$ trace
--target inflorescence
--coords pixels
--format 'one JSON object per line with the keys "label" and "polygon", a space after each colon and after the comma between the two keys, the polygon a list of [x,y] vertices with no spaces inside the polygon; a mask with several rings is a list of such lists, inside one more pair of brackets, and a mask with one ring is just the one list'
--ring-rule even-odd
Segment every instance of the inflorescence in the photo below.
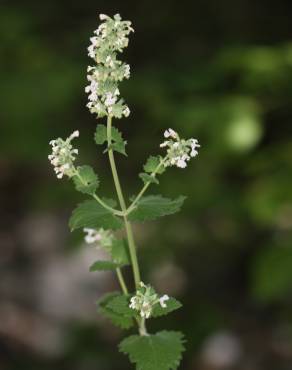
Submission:
{"label": "inflorescence", "polygon": [[152,287],[148,285],[146,285],[142,282],[140,282],[140,287],[136,290],[136,295],[131,298],[129,307],[139,312],[140,316],[147,319],[150,318],[154,308],[157,304],[160,304],[162,308],[166,308],[167,306],[165,302],[169,300],[168,295],[164,295],[160,298]]}
{"label": "inflorescence", "polygon": [[180,168],[184,168],[187,166],[187,162],[192,158],[190,157],[195,157],[198,155],[198,151],[196,149],[200,147],[198,140],[193,138],[186,140],[179,137],[178,133],[173,130],[170,128],[164,132],[164,136],[167,140],[160,144],[160,148],[167,147],[167,156],[164,162],[164,167],[172,166],[176,166]]}
{"label": "inflorescence", "polygon": [[75,175],[75,168],[73,163],[78,153],[78,149],[74,149],[71,143],[73,139],[79,136],[79,131],[74,131],[67,139],[63,140],[62,138],[58,138],[49,142],[52,147],[52,153],[48,157],[48,158],[53,166],[58,179],[60,179],[65,175],[69,177],[69,178]]}
{"label": "inflorescence", "polygon": [[124,104],[124,100],[120,97],[120,92],[117,83],[130,77],[130,66],[127,64],[117,59],[117,53],[122,52],[124,48],[128,46],[129,40],[127,36],[134,31],[130,21],[122,21],[120,15],[116,14],[113,18],[103,14],[101,14],[99,19],[103,21],[94,33],[96,35],[90,38],[91,44],[88,48],[88,55],[95,61],[96,65],[87,67],[87,78],[90,83],[85,89],[85,92],[89,94],[87,106],[91,113],[96,113],[98,118],[109,115],[116,118],[127,117],[130,113],[128,106]]}
{"label": "inflorescence", "polygon": [[111,231],[109,230],[104,230],[102,227],[98,230],[90,228],[84,228],[83,230],[86,234],[84,238],[85,242],[88,244],[92,244],[97,243],[97,244],[105,249],[110,248],[112,245],[114,237]]}

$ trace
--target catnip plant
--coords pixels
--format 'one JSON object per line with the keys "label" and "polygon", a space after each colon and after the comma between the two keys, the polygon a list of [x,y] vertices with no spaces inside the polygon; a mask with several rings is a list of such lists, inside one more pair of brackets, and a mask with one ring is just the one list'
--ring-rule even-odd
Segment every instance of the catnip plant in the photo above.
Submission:
{"label": "catnip plant", "polygon": [[[99,179],[93,168],[87,165],[76,166],[78,151],[73,145],[73,140],[79,137],[79,131],[74,131],[67,139],[58,138],[51,141],[52,152],[48,157],[59,180],[65,177],[72,179],[76,189],[87,197],[73,212],[69,222],[71,231],[82,228],[85,234],[85,241],[88,245],[100,248],[107,252],[108,259],[95,261],[90,267],[90,271],[106,271],[111,270],[115,272],[120,286],[120,291],[108,293],[98,301],[99,310],[115,325],[126,330],[136,327],[139,334],[129,336],[120,343],[119,350],[128,355],[131,362],[140,370],[175,370],[179,365],[184,349],[185,338],[181,332],[163,330],[154,334],[148,332],[146,323],[150,320],[167,314],[181,307],[181,302],[165,294],[160,294],[150,285],[143,282],[141,278],[132,224],[156,219],[179,211],[185,199],[182,195],[174,200],[157,195],[144,195],[151,184],[159,184],[158,178],[168,167],[175,166],[181,169],[185,168],[191,158],[197,156],[199,144],[196,139],[183,139],[171,128],[164,130],[164,140],[160,145],[162,154],[149,156],[139,176],[143,183],[141,190],[126,202],[115,162],[115,152],[126,156],[126,142],[121,133],[112,123],[113,119],[119,119],[129,116],[131,110],[120,95],[119,83],[130,76],[130,66],[118,59],[118,55],[128,46],[128,35],[134,31],[129,21],[123,21],[118,13],[113,18],[103,14],[99,16],[101,23],[90,39],[91,44],[88,48],[88,56],[93,59],[93,65],[87,68],[88,86],[84,89],[88,96],[88,110],[99,119],[106,118],[106,125],[98,123],[94,136],[95,144],[105,147],[104,152],[108,157],[118,201],[101,197],[99,189]],[[124,277],[124,268],[129,265],[132,267],[133,279],[132,289],[129,288]],[[116,230],[124,228],[124,237],[117,236]]]}

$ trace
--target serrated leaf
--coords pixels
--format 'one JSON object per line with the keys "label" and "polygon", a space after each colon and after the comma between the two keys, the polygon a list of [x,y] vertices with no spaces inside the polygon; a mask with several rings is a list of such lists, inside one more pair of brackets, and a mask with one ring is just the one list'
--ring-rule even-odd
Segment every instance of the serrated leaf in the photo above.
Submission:
{"label": "serrated leaf", "polygon": [[182,307],[182,305],[179,301],[174,298],[171,297],[170,299],[165,302],[166,306],[165,308],[161,307],[160,303],[154,306],[151,316],[155,318],[158,317],[166,315],[173,311],[174,311]]}
{"label": "serrated leaf", "polygon": [[129,307],[130,301],[130,296],[127,296],[123,294],[121,294],[111,299],[107,304],[107,308],[118,314],[124,315],[128,317],[135,317],[137,312]]}
{"label": "serrated leaf", "polygon": [[182,353],[184,350],[184,338],[183,333],[171,331],[162,331],[154,335],[143,336],[134,335],[127,338],[122,341],[119,346],[120,351],[129,356],[131,363],[135,364],[137,370],[176,370],[178,367],[182,357]]}
{"label": "serrated leaf", "polygon": [[152,195],[146,196],[141,198],[138,202],[135,209],[129,214],[129,220],[134,221],[141,221],[141,222],[149,220],[153,220],[157,218],[175,213],[179,211],[186,197],[180,195],[178,198],[174,199],[165,198],[159,195]]}
{"label": "serrated leaf", "polygon": [[162,160],[161,156],[150,156],[147,160],[145,165],[143,167],[145,172],[151,173],[155,171],[155,169],[157,174],[162,174],[165,170],[164,166],[161,166],[158,170],[156,170]]}
{"label": "serrated leaf", "polygon": [[115,263],[125,266],[123,265],[127,265],[130,263],[130,259],[129,254],[128,247],[125,240],[121,239],[115,239],[112,244],[111,249],[111,255],[112,259]]}
{"label": "serrated leaf", "polygon": [[77,168],[80,177],[76,176],[76,174],[73,178],[73,181],[75,185],[76,190],[82,192],[80,193],[89,194],[94,194],[99,184],[98,178],[91,166],[85,165]]}
{"label": "serrated leaf", "polygon": [[[93,200],[87,200],[80,204],[79,204],[72,214],[69,221],[69,226],[72,231],[79,228],[84,227],[98,229],[98,228],[111,229],[115,230],[122,227],[122,222],[112,213],[101,206],[97,201]],[[111,206],[113,206],[114,203],[107,201],[105,202]]]}
{"label": "serrated leaf", "polygon": [[103,296],[97,303],[99,306],[100,312],[107,318],[115,325],[123,329],[127,329],[131,328],[134,324],[134,322],[132,318],[115,312],[111,310],[108,306],[109,302],[113,299],[121,295],[117,292],[112,292],[114,293],[109,293]]}
{"label": "serrated leaf", "polygon": [[92,272],[97,271],[109,271],[114,270],[119,267],[120,267],[120,265],[114,262],[110,261],[105,261],[107,260],[101,261],[102,260],[94,262],[92,265],[91,265],[89,270]]}
{"label": "serrated leaf", "polygon": [[150,183],[154,183],[159,184],[159,183],[158,179],[154,176],[152,176],[146,173],[140,173],[139,176],[142,180],[144,183],[145,184],[149,182]]}
{"label": "serrated leaf", "polygon": [[118,152],[126,156],[127,156],[125,149],[126,144],[127,142],[122,140],[122,141],[112,143],[111,147],[112,147],[113,150]]}
{"label": "serrated leaf", "polygon": [[[125,150],[125,146],[127,142],[123,140],[122,135],[117,128],[113,127],[112,126],[111,135],[112,142],[111,144],[111,148],[116,151],[124,155],[127,155]],[[98,124],[96,129],[95,136],[95,140],[96,144],[100,145],[104,144],[107,140],[107,129],[105,125],[99,124]]]}

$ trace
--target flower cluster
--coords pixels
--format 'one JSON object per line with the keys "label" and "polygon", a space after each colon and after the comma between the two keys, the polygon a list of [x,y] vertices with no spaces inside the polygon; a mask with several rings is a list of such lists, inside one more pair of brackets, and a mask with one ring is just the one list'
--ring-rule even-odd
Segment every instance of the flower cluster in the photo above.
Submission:
{"label": "flower cluster", "polygon": [[187,166],[187,162],[193,157],[197,156],[199,151],[195,150],[200,147],[198,140],[193,138],[186,140],[179,137],[178,133],[173,130],[170,128],[164,132],[164,136],[167,140],[160,144],[160,147],[167,147],[167,156],[164,162],[164,167],[172,166],[176,166],[180,168],[184,168]]}
{"label": "flower cluster", "polygon": [[160,298],[152,287],[148,285],[148,286],[141,282],[140,284],[140,288],[137,290],[136,295],[131,298],[129,307],[139,312],[141,317],[147,319],[150,317],[154,307],[156,304],[160,304],[162,308],[166,308],[167,306],[165,302],[170,298],[166,295],[161,296]]}
{"label": "flower cluster", "polygon": [[78,154],[78,149],[74,149],[71,143],[72,139],[73,139],[79,136],[79,131],[75,131],[65,140],[60,138],[53,140],[51,140],[49,144],[52,146],[52,154],[49,155],[48,158],[53,166],[56,173],[58,179],[61,179],[65,175],[70,178],[74,175],[76,171],[73,163],[77,154]]}
{"label": "flower cluster", "polygon": [[89,244],[98,243],[98,245],[99,245],[105,249],[111,248],[114,237],[110,230],[105,230],[101,228],[97,230],[90,228],[84,228],[83,230],[86,234],[84,238],[86,243]]}
{"label": "flower cluster", "polygon": [[103,117],[107,115],[118,118],[123,116],[127,117],[130,113],[128,106],[124,102],[120,95],[118,87],[118,82],[130,78],[130,66],[117,59],[117,53],[122,52],[124,48],[128,46],[128,35],[134,31],[129,21],[122,21],[118,13],[112,18],[101,13],[100,18],[102,22],[96,31],[94,31],[95,36],[90,38],[91,44],[88,48],[88,55],[96,62],[96,66],[89,66],[87,70],[88,73],[87,78],[90,84],[85,88],[85,92],[89,94],[89,101],[87,105],[91,113],[96,113],[98,117]]}

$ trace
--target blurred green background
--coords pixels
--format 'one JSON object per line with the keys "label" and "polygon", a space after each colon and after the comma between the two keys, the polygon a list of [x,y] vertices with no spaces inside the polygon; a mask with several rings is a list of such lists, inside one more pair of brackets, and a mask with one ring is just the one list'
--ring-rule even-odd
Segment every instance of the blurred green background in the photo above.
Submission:
{"label": "blurred green background", "polygon": [[160,192],[172,198],[180,194],[189,196],[181,213],[156,222],[135,227],[144,280],[155,285],[160,292],[176,295],[184,304],[184,309],[150,324],[151,332],[162,328],[183,330],[189,340],[181,370],[292,370],[292,128],[292,3],[288,1],[214,0],[147,2],[100,0],[67,1],[1,1],[0,24],[0,100],[1,104],[0,167],[1,204],[0,251],[0,370],[130,370],[127,359],[117,352],[116,345],[124,335],[96,313],[95,301],[105,292],[117,288],[117,282],[110,273],[89,274],[88,267],[98,252],[83,245],[81,232],[70,235],[67,223],[71,210],[82,198],[67,181],[57,181],[47,159],[50,139],[60,136],[66,137],[77,128],[81,131],[79,162],[94,165],[102,181],[101,188],[106,196],[112,196],[113,189],[106,159],[92,141],[96,122],[85,106],[86,66],[91,63],[86,51],[92,31],[98,27],[97,13],[115,14],[119,12],[123,18],[132,20],[135,30],[123,59],[131,64],[131,79],[121,84],[121,92],[131,109],[131,116],[115,123],[127,137],[129,160],[119,157],[118,162],[125,192],[130,196],[142,185],[137,176],[148,154],[158,154],[163,131],[170,126],[185,137],[197,137],[202,146],[198,157],[184,170],[172,168],[162,178],[159,190],[154,184],[150,193]]}

